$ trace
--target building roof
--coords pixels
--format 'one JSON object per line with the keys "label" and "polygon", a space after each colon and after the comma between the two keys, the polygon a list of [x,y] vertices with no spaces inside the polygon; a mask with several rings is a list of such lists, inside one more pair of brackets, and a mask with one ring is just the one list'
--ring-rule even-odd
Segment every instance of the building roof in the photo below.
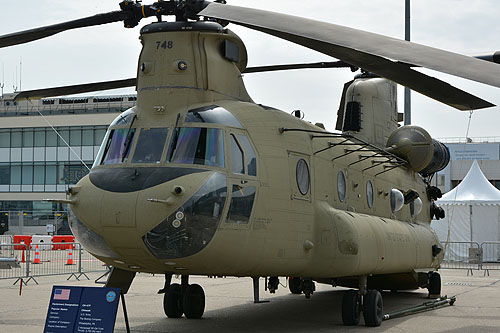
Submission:
{"label": "building roof", "polygon": [[456,187],[443,195],[441,199],[436,202],[442,205],[474,203],[479,204],[500,204],[500,190],[493,186],[484,175],[479,166],[477,160],[474,161],[469,171],[461,183]]}

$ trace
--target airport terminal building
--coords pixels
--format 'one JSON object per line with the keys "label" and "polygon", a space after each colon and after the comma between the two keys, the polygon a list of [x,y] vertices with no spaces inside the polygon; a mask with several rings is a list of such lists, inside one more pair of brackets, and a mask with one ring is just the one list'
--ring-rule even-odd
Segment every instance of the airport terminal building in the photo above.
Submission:
{"label": "airport terminal building", "polygon": [[471,167],[473,161],[477,160],[482,171],[493,186],[500,190],[500,137],[489,137],[487,138],[443,138],[437,139],[446,145],[450,152],[450,162],[446,168],[435,175],[432,184],[438,187],[445,193],[456,187],[468,172]]}
{"label": "airport terminal building", "polygon": [[13,101],[14,94],[4,94],[0,100],[0,224],[10,220],[11,228],[20,223],[15,216],[9,216],[9,212],[23,212],[25,226],[39,227],[45,234],[45,223],[55,217],[64,215],[64,207],[60,204],[43,201],[48,198],[65,198],[68,187],[77,183],[80,178],[87,174],[92,165],[108,126],[118,114],[134,106],[136,102],[136,95],[95,96],[70,98],[48,98],[30,101]]}

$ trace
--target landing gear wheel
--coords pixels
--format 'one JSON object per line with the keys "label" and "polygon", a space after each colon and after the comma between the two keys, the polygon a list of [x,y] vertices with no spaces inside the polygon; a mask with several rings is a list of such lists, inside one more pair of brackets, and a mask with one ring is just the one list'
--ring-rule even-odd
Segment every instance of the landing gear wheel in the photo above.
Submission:
{"label": "landing gear wheel", "polygon": [[383,303],[381,293],[377,290],[368,290],[364,297],[363,308],[363,314],[366,326],[376,327],[381,325],[383,318]]}
{"label": "landing gear wheel", "polygon": [[191,319],[197,319],[201,318],[204,312],[205,304],[205,296],[203,288],[197,284],[190,284],[185,290],[183,298],[183,308],[186,318]]}
{"label": "landing gear wheel", "polygon": [[437,298],[441,296],[441,281],[440,274],[437,272],[432,272],[429,277],[428,289],[430,298]]}
{"label": "landing gear wheel", "polygon": [[342,301],[342,320],[344,325],[350,326],[354,326],[359,324],[361,308],[359,292],[356,290],[349,290],[344,293]]}
{"label": "landing gear wheel", "polygon": [[182,317],[183,313],[182,295],[181,286],[176,283],[169,285],[168,291],[164,295],[164,302],[163,300],[164,311],[167,317],[172,318],[178,318]]}
{"label": "landing gear wheel", "polygon": [[290,277],[289,280],[289,289],[292,294],[302,294],[301,278],[299,277]]}

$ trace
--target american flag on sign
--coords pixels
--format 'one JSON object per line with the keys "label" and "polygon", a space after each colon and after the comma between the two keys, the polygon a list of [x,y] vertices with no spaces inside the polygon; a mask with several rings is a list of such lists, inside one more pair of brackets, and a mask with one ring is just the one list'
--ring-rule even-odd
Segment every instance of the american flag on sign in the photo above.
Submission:
{"label": "american flag on sign", "polygon": [[69,300],[70,296],[70,289],[55,289],[53,299],[56,300]]}

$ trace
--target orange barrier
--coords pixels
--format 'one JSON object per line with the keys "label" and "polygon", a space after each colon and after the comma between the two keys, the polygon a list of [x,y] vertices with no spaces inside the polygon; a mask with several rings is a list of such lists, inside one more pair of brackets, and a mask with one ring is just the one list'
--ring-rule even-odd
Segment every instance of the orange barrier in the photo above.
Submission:
{"label": "orange barrier", "polygon": [[[24,244],[29,248],[30,245],[32,240],[32,236],[28,235],[14,235],[14,244]],[[20,245],[16,245],[15,247],[14,245],[14,250],[20,250],[24,249],[24,246]]]}
{"label": "orange barrier", "polygon": [[[52,243],[74,243],[74,236],[67,235],[61,236],[63,235],[56,235],[52,237]],[[70,249],[74,248],[74,244],[67,244],[69,245],[63,244],[53,244],[52,250],[63,250]]]}

